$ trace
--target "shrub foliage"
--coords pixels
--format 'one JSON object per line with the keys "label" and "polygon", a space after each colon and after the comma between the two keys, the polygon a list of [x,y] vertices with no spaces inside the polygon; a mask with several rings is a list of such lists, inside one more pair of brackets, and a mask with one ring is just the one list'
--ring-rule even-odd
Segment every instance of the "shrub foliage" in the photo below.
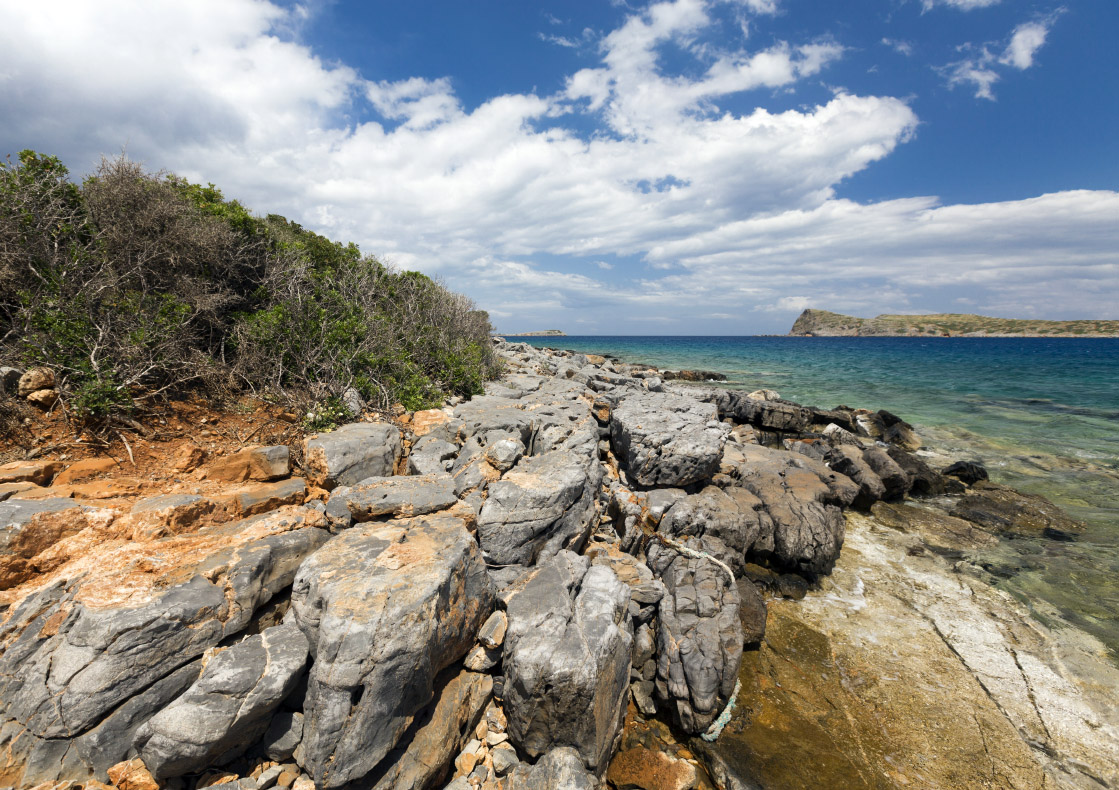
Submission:
{"label": "shrub foliage", "polygon": [[26,150],[0,164],[0,361],[25,365],[43,364],[55,369],[68,407],[83,422],[102,420],[129,410],[147,399],[190,389],[214,395],[240,387],[305,408],[337,400],[351,387],[376,407],[399,401],[412,410],[436,405],[449,395],[475,395],[496,371],[487,314],[421,273],[397,271],[350,245],[335,243],[279,216],[258,217],[211,185],[200,186],[171,175],[150,172],[124,158],[103,161],[94,175],[75,185],[58,158]]}

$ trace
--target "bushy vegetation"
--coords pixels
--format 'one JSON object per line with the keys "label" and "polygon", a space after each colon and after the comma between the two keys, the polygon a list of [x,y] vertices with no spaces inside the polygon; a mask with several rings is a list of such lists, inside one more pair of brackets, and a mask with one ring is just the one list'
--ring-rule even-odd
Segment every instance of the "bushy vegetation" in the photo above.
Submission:
{"label": "bushy vegetation", "polygon": [[153,398],[195,390],[213,396],[245,390],[307,410],[333,408],[351,388],[372,406],[384,408],[398,401],[411,410],[434,406],[450,395],[475,395],[496,371],[487,314],[421,273],[396,271],[350,245],[335,243],[277,215],[258,217],[211,185],[195,185],[174,176],[149,172],[127,159],[104,160],[94,175],[75,185],[59,159],[24,150],[15,161],[0,162],[0,363],[51,366],[60,380],[64,404],[83,424],[121,415]]}

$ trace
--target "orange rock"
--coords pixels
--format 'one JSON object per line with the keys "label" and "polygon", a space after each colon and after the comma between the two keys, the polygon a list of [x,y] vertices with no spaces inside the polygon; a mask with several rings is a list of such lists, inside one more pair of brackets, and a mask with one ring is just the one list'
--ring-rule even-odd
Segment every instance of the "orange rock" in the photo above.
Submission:
{"label": "orange rock", "polygon": [[139,757],[125,762],[118,763],[107,770],[111,784],[121,790],[160,790],[159,786]]}
{"label": "orange rock", "polygon": [[34,483],[27,481],[22,482],[0,483],[0,501],[3,501],[17,494],[27,491],[34,491],[43,488]]}
{"label": "orange rock", "polygon": [[0,466],[0,483],[30,482],[39,485],[47,485],[59,471],[63,468],[64,464],[58,461],[16,461]]}
{"label": "orange rock", "polygon": [[695,766],[685,760],[679,759],[659,751],[652,750],[639,746],[618,753],[612,760],[607,771],[607,780],[619,790],[692,790],[697,786],[698,778]]}
{"label": "orange rock", "polygon": [[245,517],[271,511],[285,505],[296,505],[304,503],[307,496],[307,487],[303,478],[293,478],[273,483],[242,487],[232,492],[212,498],[218,510],[230,517]]}
{"label": "orange rock", "polygon": [[54,485],[65,485],[85,480],[115,469],[120,465],[114,458],[92,458],[73,463],[54,478]]}
{"label": "orange rock", "polygon": [[171,469],[182,472],[191,472],[200,466],[204,461],[206,457],[206,451],[201,448],[188,444],[181,447],[173,456],[171,460]]}
{"label": "orange rock", "polygon": [[197,785],[198,789],[226,783],[234,782],[239,778],[237,774],[226,771],[212,771],[203,775]]}
{"label": "orange rock", "polygon": [[450,417],[440,409],[432,409],[414,412],[411,421],[411,428],[412,432],[417,438],[425,435],[435,428],[449,421]]}
{"label": "orange rock", "polygon": [[42,367],[28,369],[19,379],[17,390],[20,397],[27,397],[34,392],[42,390],[54,389],[56,382],[55,375],[51,369]]}
{"label": "orange rock", "polygon": [[271,447],[254,447],[244,449],[214,463],[206,471],[206,478],[226,482],[269,481],[285,477],[290,473],[290,462],[289,449],[283,445]]}

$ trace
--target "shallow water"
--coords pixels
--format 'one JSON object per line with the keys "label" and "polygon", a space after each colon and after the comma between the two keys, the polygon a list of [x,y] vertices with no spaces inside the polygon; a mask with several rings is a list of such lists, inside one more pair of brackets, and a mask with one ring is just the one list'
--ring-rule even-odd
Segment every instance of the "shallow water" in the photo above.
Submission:
{"label": "shallow water", "polygon": [[614,355],[628,362],[645,362],[663,369],[703,369],[727,374],[729,387],[748,389],[772,388],[789,400],[825,407],[841,405],[889,410],[914,424],[934,455],[934,466],[963,458],[983,461],[995,481],[1050,498],[1087,527],[1073,543],[1020,537],[970,557],[993,572],[991,581],[1029,605],[1039,619],[1056,628],[1067,620],[1103,640],[1119,664],[1119,339],[1027,338],[802,338],[780,337],[576,337],[520,338],[535,345]]}

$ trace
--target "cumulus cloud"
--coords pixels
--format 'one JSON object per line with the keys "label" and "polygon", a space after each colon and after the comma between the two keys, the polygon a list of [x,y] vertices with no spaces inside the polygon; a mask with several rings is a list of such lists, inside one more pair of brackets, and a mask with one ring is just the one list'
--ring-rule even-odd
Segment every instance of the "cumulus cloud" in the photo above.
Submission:
{"label": "cumulus cloud", "polygon": [[[1114,286],[1083,288],[1093,277],[1115,284],[1115,193],[1064,193],[1016,203],[952,208],[927,197],[864,206],[835,198],[835,185],[888,155],[915,132],[918,117],[901,99],[842,92],[777,113],[761,105],[770,91],[792,91],[844,56],[842,45],[825,40],[779,42],[752,49],[738,31],[709,45],[720,18],[704,0],[663,1],[629,13],[623,23],[580,53],[596,60],[570,75],[557,94],[512,93],[466,106],[445,76],[385,80],[324,59],[286,33],[301,22],[297,13],[264,0],[202,0],[170,6],[109,0],[96,4],[57,1],[50,5],[9,2],[0,40],[0,135],[8,151],[29,147],[61,154],[78,170],[127,143],[131,155],[201,182],[213,181],[257,211],[280,213],[407,267],[436,274],[473,297],[508,329],[579,323],[586,331],[624,331],[660,323],[676,332],[777,330],[800,304],[911,310],[928,288],[967,287],[973,297],[1001,306],[1035,299],[1039,311],[1075,305],[1091,312],[1119,302]],[[984,68],[1014,67],[1041,46],[1014,34]],[[669,70],[662,57],[665,43],[690,60],[686,70]],[[724,99],[750,94],[763,97],[743,112],[728,112]],[[777,2],[745,0],[742,8],[754,14],[779,12]]]}

